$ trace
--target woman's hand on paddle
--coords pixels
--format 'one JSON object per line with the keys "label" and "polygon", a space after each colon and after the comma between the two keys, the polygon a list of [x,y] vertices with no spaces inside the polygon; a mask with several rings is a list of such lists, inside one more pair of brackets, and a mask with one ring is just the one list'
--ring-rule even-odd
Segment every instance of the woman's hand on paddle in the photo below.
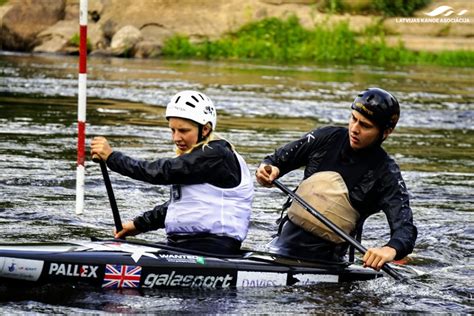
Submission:
{"label": "woman's hand on paddle", "polygon": [[364,267],[369,267],[379,271],[385,263],[389,263],[389,262],[393,261],[396,255],[396,250],[388,246],[386,246],[379,248],[369,248],[362,259],[364,263]]}
{"label": "woman's hand on paddle", "polygon": [[92,141],[91,142],[91,156],[97,155],[99,156],[101,160],[106,161],[107,159],[113,151],[106,138],[105,137],[97,136],[99,137],[94,137]]}
{"label": "woman's hand on paddle", "polygon": [[279,176],[280,172],[279,168],[274,166],[270,165],[261,164],[257,170],[256,172],[256,176],[257,182],[266,187],[271,187],[272,185],[273,180],[274,180]]}
{"label": "woman's hand on paddle", "polygon": [[135,226],[133,222],[134,221],[130,221],[124,224],[123,225],[123,229],[119,232],[118,233],[115,229],[114,232],[114,238],[117,239],[124,239],[124,237],[129,236],[134,236],[140,233],[141,233]]}

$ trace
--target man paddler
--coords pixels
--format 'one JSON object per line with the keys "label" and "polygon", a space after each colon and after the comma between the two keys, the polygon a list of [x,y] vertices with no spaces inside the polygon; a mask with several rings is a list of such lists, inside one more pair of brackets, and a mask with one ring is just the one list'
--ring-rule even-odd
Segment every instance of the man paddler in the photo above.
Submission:
{"label": "man paddler", "polygon": [[[283,146],[264,159],[256,173],[257,180],[261,185],[270,187],[273,180],[304,166],[304,178],[296,192],[311,205],[347,233],[353,236],[362,229],[363,223],[367,217],[380,211],[384,211],[390,227],[390,239],[383,245],[368,249],[363,258],[364,265],[378,270],[386,263],[403,258],[413,251],[417,234],[417,230],[413,223],[412,211],[409,204],[409,196],[398,165],[385,151],[381,145],[393,131],[399,119],[400,109],[398,101],[391,93],[379,88],[370,88],[360,93],[351,105],[352,110],[347,128],[330,126],[316,129],[306,134],[301,138]],[[287,214],[280,223],[278,234],[268,245],[270,251],[283,256],[307,260],[341,262],[347,252],[349,245],[323,224],[309,214],[296,202],[292,202],[288,209]]]}

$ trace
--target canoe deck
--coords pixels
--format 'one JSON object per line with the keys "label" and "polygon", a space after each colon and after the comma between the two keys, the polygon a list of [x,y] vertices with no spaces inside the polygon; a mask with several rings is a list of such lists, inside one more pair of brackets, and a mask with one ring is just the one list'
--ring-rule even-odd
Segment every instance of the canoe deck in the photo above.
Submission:
{"label": "canoe deck", "polygon": [[184,252],[165,245],[136,243],[116,240],[83,242],[23,244],[0,244],[0,284],[17,287],[48,284],[86,284],[101,288],[225,288],[287,286],[295,285],[300,286],[322,283],[334,283],[369,280],[384,276],[380,272],[354,265],[327,265],[303,262],[277,257],[269,253],[247,252],[240,256],[221,258]]}

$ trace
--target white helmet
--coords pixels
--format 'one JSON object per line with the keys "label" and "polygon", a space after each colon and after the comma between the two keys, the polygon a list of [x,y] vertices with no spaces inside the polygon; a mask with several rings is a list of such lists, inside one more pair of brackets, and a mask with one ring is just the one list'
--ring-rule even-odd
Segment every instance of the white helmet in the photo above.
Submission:
{"label": "white helmet", "polygon": [[175,117],[187,119],[191,120],[199,124],[204,125],[210,122],[212,125],[212,129],[215,130],[217,121],[216,114],[216,110],[214,105],[210,98],[205,95],[205,94],[195,91],[186,90],[178,93],[172,97],[166,108],[166,118]]}

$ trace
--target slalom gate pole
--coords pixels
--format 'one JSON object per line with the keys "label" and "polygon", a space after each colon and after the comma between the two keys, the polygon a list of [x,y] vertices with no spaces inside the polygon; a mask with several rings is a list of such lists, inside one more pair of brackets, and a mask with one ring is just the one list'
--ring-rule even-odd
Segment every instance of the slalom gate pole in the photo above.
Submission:
{"label": "slalom gate pole", "polygon": [[81,215],[84,209],[85,165],[85,138],[86,116],[86,106],[87,68],[87,31],[88,9],[88,0],[80,0],[80,14],[79,18],[80,30],[79,61],[78,90],[78,128],[77,151],[76,189],[76,214]]}

